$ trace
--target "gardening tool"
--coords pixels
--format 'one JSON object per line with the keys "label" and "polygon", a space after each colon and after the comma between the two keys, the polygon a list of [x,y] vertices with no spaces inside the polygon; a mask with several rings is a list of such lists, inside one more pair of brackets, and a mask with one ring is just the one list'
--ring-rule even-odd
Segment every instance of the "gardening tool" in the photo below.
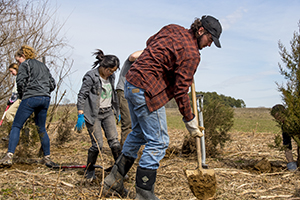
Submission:
{"label": "gardening tool", "polygon": [[5,117],[6,113],[10,106],[11,105],[7,105],[7,106],[4,113],[0,122],[0,126],[1,126]]}
{"label": "gardening tool", "polygon": [[[204,95],[202,94],[197,94],[196,97],[197,101],[198,117],[199,125],[202,127],[204,127],[203,112],[203,105]],[[205,141],[205,131],[203,130],[202,129],[203,137],[200,138],[201,146],[202,163],[202,167],[206,169],[208,168],[208,165],[205,163],[206,159]],[[199,102],[199,100],[201,102],[201,106]]]}
{"label": "gardening tool", "polygon": [[[213,169],[203,169],[202,167],[201,156],[201,152],[200,148],[201,144],[201,139],[198,137],[196,137],[197,160],[198,167],[194,170],[185,170],[185,173],[187,177],[190,188],[192,192],[197,198],[201,200],[205,200],[210,198],[214,196],[216,192],[216,180],[215,173]],[[193,109],[196,118],[197,117],[198,118],[197,112],[196,94],[194,80],[193,81],[191,87]]]}

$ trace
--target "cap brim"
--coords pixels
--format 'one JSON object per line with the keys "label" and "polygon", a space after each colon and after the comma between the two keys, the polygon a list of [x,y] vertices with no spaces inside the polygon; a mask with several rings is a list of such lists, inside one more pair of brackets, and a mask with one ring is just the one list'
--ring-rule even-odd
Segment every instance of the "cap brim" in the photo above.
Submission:
{"label": "cap brim", "polygon": [[219,48],[221,48],[221,45],[219,39],[213,36],[212,37],[212,38],[214,42],[215,45]]}

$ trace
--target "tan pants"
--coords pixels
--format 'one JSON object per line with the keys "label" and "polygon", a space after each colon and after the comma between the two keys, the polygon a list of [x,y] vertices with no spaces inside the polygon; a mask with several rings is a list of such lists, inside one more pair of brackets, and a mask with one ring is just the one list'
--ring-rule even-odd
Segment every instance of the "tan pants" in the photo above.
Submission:
{"label": "tan pants", "polygon": [[117,90],[117,94],[119,102],[119,106],[121,117],[121,138],[120,142],[122,147],[126,139],[128,134],[132,131],[131,126],[131,119],[129,110],[128,105],[127,99],[124,96],[124,91],[120,90]]}
{"label": "tan pants", "polygon": [[6,120],[6,122],[13,122],[15,115],[20,104],[21,100],[22,99],[17,99],[9,108],[6,112],[5,118]]}

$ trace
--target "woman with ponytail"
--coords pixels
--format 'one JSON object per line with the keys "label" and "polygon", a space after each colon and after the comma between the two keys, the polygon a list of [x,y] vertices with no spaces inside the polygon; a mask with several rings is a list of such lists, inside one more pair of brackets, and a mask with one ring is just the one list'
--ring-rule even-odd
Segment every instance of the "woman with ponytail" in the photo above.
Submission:
{"label": "woman with ponytail", "polygon": [[93,68],[84,75],[81,88],[78,94],[77,106],[78,112],[78,120],[75,128],[79,133],[86,124],[88,132],[90,136],[92,145],[88,151],[87,165],[85,177],[90,181],[96,178],[94,165],[95,165],[99,152],[102,151],[103,143],[102,131],[101,128],[103,129],[115,161],[121,153],[121,146],[118,139],[118,132],[117,132],[115,116],[119,116],[119,112],[116,92],[114,88],[115,76],[114,72],[119,68],[119,59],[113,55],[104,55],[102,50],[98,49],[93,55],[97,58],[93,65]]}

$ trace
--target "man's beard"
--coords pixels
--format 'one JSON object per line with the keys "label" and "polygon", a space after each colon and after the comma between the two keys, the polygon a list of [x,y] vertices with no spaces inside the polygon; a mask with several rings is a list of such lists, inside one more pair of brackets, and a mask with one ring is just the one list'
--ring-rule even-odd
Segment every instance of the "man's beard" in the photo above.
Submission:
{"label": "man's beard", "polygon": [[200,43],[202,38],[204,34],[201,35],[201,36],[197,33],[196,32],[196,37],[199,50],[203,49],[202,48]]}

